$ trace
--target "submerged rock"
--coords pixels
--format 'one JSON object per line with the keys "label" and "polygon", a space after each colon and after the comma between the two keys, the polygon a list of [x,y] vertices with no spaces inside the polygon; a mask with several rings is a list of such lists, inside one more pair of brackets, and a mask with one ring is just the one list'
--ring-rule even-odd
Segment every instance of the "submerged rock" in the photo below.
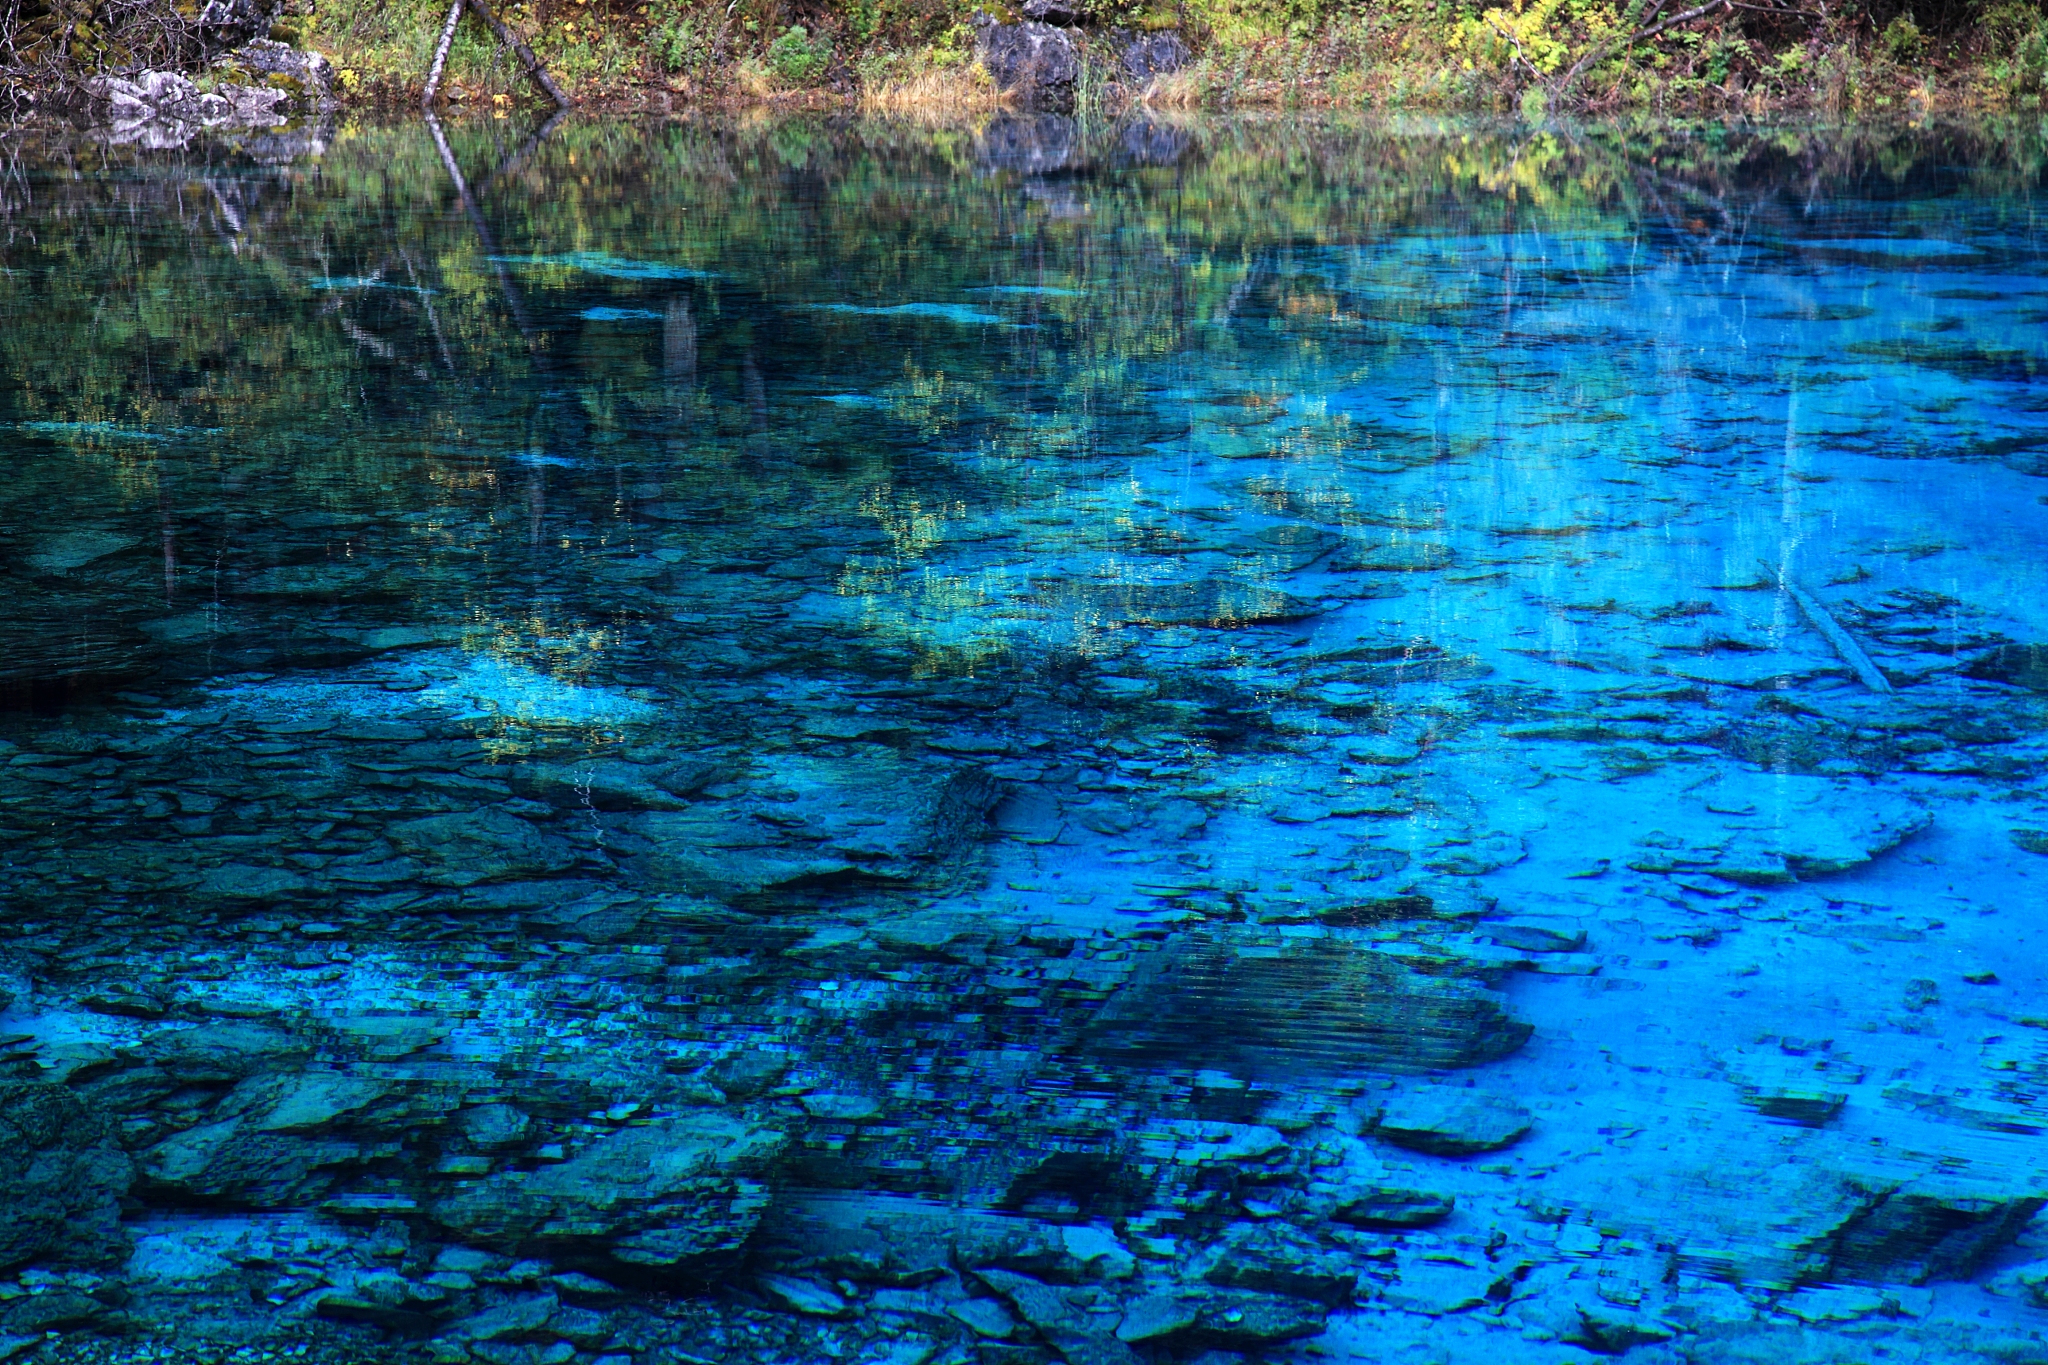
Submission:
{"label": "submerged rock", "polygon": [[1639,839],[1640,851],[1627,862],[1633,870],[1653,872],[1703,872],[1740,885],[1769,886],[1843,872],[1874,859],[1927,828],[1933,818],[1924,804],[1915,797],[1861,784],[1845,784],[1818,777],[1773,774],[1765,781],[1730,781],[1689,792],[1687,807],[1674,812],[1672,823]]}
{"label": "submerged rock", "polygon": [[902,953],[972,962],[981,959],[994,930],[984,917],[946,911],[931,911],[887,918],[869,926],[868,934],[883,946]]}
{"label": "submerged rock", "polygon": [[466,1140],[479,1151],[494,1152],[516,1148],[527,1140],[533,1128],[531,1116],[515,1106],[500,1102],[479,1105],[462,1111],[455,1120],[456,1126]]}
{"label": "submerged rock", "polygon": [[1383,687],[1415,683],[1444,683],[1480,678],[1492,673],[1492,667],[1474,655],[1454,653],[1426,640],[1399,646],[1358,646],[1320,653],[1311,657],[1319,681]]}
{"label": "submerged rock", "polygon": [[183,1131],[149,1149],[140,1159],[140,1172],[145,1185],[157,1194],[180,1200],[226,1201],[244,1207],[268,1209],[290,1208],[319,1200],[335,1185],[337,1169],[357,1163],[365,1153],[356,1143],[330,1138],[311,1138],[264,1132],[241,1119],[228,1119]]}
{"label": "submerged rock", "polygon": [[1410,1259],[1401,1266],[1398,1282],[1383,1289],[1383,1299],[1391,1306],[1410,1312],[1436,1316],[1464,1311],[1486,1303],[1502,1277],[1502,1270],[1489,1264],[1470,1264],[1458,1259],[1435,1260]]}
{"label": "submerged rock", "polygon": [[1383,573],[1428,572],[1446,568],[1456,561],[1456,555],[1447,545],[1406,540],[1354,545],[1347,553],[1332,561],[1330,567],[1338,572],[1378,572]]}
{"label": "submerged rock", "polygon": [[1565,929],[1549,925],[1526,923],[1498,923],[1486,925],[1483,937],[1491,942],[1520,951],[1536,953],[1574,953],[1585,948],[1587,933],[1581,928]]}
{"label": "submerged rock", "polygon": [[392,1094],[392,1086],[373,1078],[320,1070],[251,1077],[235,1087],[222,1101],[215,1113],[223,1117],[242,1119],[254,1132],[308,1135],[364,1124],[369,1113]]}
{"label": "submerged rock", "polygon": [[1606,1302],[1595,1296],[1582,1296],[1571,1308],[1576,1317],[1557,1338],[1599,1355],[1620,1356],[1637,1347],[1672,1340],[1676,1333],[1671,1327],[1646,1316]]}
{"label": "submerged rock", "polygon": [[1816,1087],[1781,1085],[1755,1090],[1744,1094],[1744,1102],[1765,1116],[1808,1127],[1821,1127],[1839,1112],[1846,1100],[1846,1093]]}
{"label": "submerged rock", "polygon": [[834,1290],[813,1280],[786,1275],[764,1274],[756,1278],[756,1285],[773,1301],[790,1311],[808,1316],[842,1318],[852,1316],[850,1305],[844,1297]]}
{"label": "submerged rock", "polygon": [[1321,1305],[1296,1299],[1246,1292],[1217,1291],[1197,1301],[1196,1322],[1187,1335],[1191,1342],[1230,1351],[1251,1351],[1320,1335],[1327,1327],[1328,1311]]}
{"label": "submerged rock", "polygon": [[1999,1276],[1993,1286],[1997,1291],[2016,1293],[2035,1306],[2048,1308],[2048,1259],[2015,1267]]}
{"label": "submerged rock", "polygon": [[1106,1312],[1090,1312],[1096,1301],[1092,1294],[1083,1296],[1016,1272],[985,1267],[974,1272],[980,1281],[1003,1298],[1071,1365],[1137,1365],[1141,1358],[1116,1334],[1122,1316],[1113,1307]]}
{"label": "submerged rock", "polygon": [[58,1086],[35,1082],[0,1082],[0,1208],[0,1271],[35,1262],[106,1264],[126,1257],[129,1243],[120,1225],[121,1201],[133,1180],[132,1160],[118,1148],[103,1122],[75,1096]]}
{"label": "submerged rock", "polygon": [[1331,1214],[1331,1220],[1348,1226],[1371,1230],[1399,1230],[1431,1226],[1446,1219],[1455,1210],[1455,1199],[1452,1195],[1402,1188],[1375,1188],[1348,1193]]}
{"label": "submerged rock", "polygon": [[1868,1191],[1865,1200],[1842,1223],[1805,1245],[1813,1279],[1847,1283],[1925,1283],[1972,1278],[1997,1253],[2014,1241],[2048,1200],[2036,1194],[2003,1194],[1982,1187],[1933,1179],[1901,1187]]}
{"label": "submerged rock", "polygon": [[1139,584],[1120,585],[1103,593],[1105,610],[1131,622],[1160,626],[1190,626],[1222,628],[1289,623],[1308,619],[1321,613],[1321,605],[1263,585],[1231,580],[1206,579],[1189,582],[1151,585]]}
{"label": "submerged rock", "polygon": [[746,896],[797,882],[852,878],[904,881],[918,879],[977,839],[1002,792],[985,773],[922,765],[894,757],[865,756],[855,761],[786,756],[739,799],[640,815],[627,826],[636,841],[628,852],[635,869],[656,885],[719,898]]}
{"label": "submerged rock", "polygon": [[282,869],[247,864],[229,863],[207,870],[193,889],[199,896],[235,902],[269,903],[309,894],[314,890],[314,883],[303,875]]}
{"label": "submerged rock", "polygon": [[63,576],[106,557],[137,546],[141,542],[135,537],[114,531],[82,528],[57,535],[39,542],[35,551],[23,560],[29,568],[41,575]]}
{"label": "submerged rock", "polygon": [[2038,692],[2048,692],[2048,645],[2007,644],[1999,646],[1976,657],[1962,670],[1964,675],[1971,678],[2002,683]]}
{"label": "submerged rock", "polygon": [[1848,1060],[1825,1054],[1814,1056],[1782,1051],[1740,1052],[1729,1060],[1730,1077],[1738,1085],[1742,1102],[1766,1117],[1807,1127],[1819,1127],[1833,1119],[1846,1103],[1849,1089],[1863,1078],[1863,1069]]}
{"label": "submerged rock", "polygon": [[280,565],[252,572],[238,584],[239,591],[249,597],[309,601],[358,601],[375,597],[389,598],[401,595],[403,585],[369,564],[330,561]]}
{"label": "submerged rock", "polygon": [[1531,1026],[1508,1015],[1499,997],[1463,981],[1422,976],[1385,957],[1335,940],[1313,940],[1271,949],[1227,935],[1192,935],[1166,949],[1106,1004],[1089,1030],[1089,1046],[1100,1052],[1225,1067],[1243,1075],[1269,1076],[1366,1070],[1417,1072],[1472,1066],[1511,1055],[1529,1038]]}
{"label": "submerged rock", "polygon": [[285,1031],[249,1022],[229,1021],[187,1028],[163,1029],[140,1042],[131,1052],[136,1059],[181,1082],[202,1084],[239,1081],[260,1071],[301,1060],[311,1051],[307,1044]]}
{"label": "submerged rock", "polygon": [[1119,1340],[1130,1344],[1171,1336],[1192,1327],[1199,1317],[1198,1305],[1189,1297],[1167,1294],[1152,1294],[1135,1299],[1126,1307],[1115,1333]]}
{"label": "submerged rock", "polygon": [[1220,1287],[1260,1291],[1342,1307],[1349,1304],[1357,1287],[1358,1274],[1347,1251],[1327,1248],[1283,1223],[1232,1226],[1224,1239],[1203,1258],[1197,1269],[1203,1281]]}
{"label": "submerged rock", "polygon": [[1486,1092],[1439,1085],[1401,1092],[1387,1103],[1373,1132],[1397,1146],[1434,1155],[1461,1156],[1507,1147],[1525,1135],[1533,1122],[1528,1111],[1516,1103]]}
{"label": "submerged rock", "polygon": [[426,817],[393,825],[389,833],[394,842],[430,865],[425,879],[441,885],[457,886],[529,876],[545,875],[565,870],[575,863],[575,852],[567,842],[503,811],[487,808],[471,812]]}
{"label": "submerged rock", "polygon": [[[956,1243],[997,1220],[993,1216],[899,1196],[815,1191],[779,1199],[750,1245],[751,1260],[782,1273],[894,1286],[922,1284],[948,1274],[953,1267]],[[963,1264],[979,1258],[962,1256]]]}
{"label": "submerged rock", "polygon": [[571,763],[532,763],[513,766],[507,774],[508,783],[520,794],[561,807],[611,811],[688,809],[690,797],[721,776],[718,770],[701,764],[646,765],[606,759]]}
{"label": "submerged rock", "polygon": [[432,1219],[456,1237],[513,1253],[551,1247],[609,1256],[626,1265],[691,1280],[724,1266],[746,1241],[767,1203],[767,1186],[760,1180],[787,1140],[782,1131],[735,1116],[717,1113],[691,1113],[602,1136],[565,1163],[532,1172],[510,1171],[494,1175],[431,1206]]}
{"label": "submerged rock", "polygon": [[97,614],[71,614],[61,604],[32,601],[12,609],[0,624],[0,708],[40,705],[136,682],[157,671],[158,649],[146,636]]}

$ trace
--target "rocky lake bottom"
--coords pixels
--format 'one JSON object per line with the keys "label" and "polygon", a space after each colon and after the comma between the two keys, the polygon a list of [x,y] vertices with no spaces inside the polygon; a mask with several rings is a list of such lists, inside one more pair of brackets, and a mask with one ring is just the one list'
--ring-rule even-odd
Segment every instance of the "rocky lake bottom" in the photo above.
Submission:
{"label": "rocky lake bottom", "polygon": [[4,187],[0,674],[0,1360],[695,1365],[1304,1365],[1313,1361],[1794,1365],[2048,1360],[2048,724],[2048,238],[2038,169],[1991,128],[1806,131],[1078,122],[1041,116],[954,130],[813,122],[352,127],[146,153],[76,141],[39,146]]}

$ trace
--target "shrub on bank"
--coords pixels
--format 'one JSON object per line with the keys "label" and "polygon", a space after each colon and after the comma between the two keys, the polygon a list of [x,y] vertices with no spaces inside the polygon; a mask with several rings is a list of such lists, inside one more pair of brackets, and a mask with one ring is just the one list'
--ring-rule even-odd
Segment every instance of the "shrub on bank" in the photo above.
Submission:
{"label": "shrub on bank", "polygon": [[766,64],[770,72],[781,82],[789,87],[800,88],[814,83],[823,76],[829,64],[832,50],[830,42],[821,34],[813,38],[801,24],[790,26],[767,47]]}

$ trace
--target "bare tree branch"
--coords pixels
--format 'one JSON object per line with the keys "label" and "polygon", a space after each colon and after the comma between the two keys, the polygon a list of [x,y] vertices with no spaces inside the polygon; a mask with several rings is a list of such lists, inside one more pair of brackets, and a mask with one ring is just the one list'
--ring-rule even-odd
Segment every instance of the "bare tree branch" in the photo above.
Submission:
{"label": "bare tree branch", "polygon": [[1514,52],[1515,60],[1528,70],[1533,78],[1541,80],[1541,72],[1525,56],[1517,38],[1510,32],[1502,28],[1489,14],[1484,16],[1489,26],[1512,46]]}
{"label": "bare tree branch", "polygon": [[[1708,15],[1717,10],[1728,11],[1734,8],[1735,0],[1712,0],[1658,21],[1657,16],[1663,9],[1668,0],[1657,0],[1640,27],[1619,45],[1628,46],[1651,39],[1674,27]],[[1573,64],[1553,85],[1555,92],[1561,94],[1569,90],[1583,70],[1603,57],[1618,44],[1611,39],[1596,45]]]}
{"label": "bare tree branch", "polygon": [[1673,27],[1707,15],[1718,9],[1724,10],[1733,8],[1733,0],[1708,0],[1708,2],[1680,14],[1674,15],[1651,27],[1640,31],[1631,37],[1630,44],[1652,38]]}

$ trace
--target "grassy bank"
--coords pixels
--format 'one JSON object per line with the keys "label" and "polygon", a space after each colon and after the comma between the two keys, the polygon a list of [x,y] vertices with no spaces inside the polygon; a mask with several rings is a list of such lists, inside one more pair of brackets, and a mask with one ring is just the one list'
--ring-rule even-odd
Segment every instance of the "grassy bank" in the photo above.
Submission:
{"label": "grassy bank", "polygon": [[[1076,94],[1085,107],[1140,102],[1179,109],[1296,104],[1315,107],[1559,111],[1907,113],[1927,108],[2038,111],[2048,90],[2048,18],[2038,0],[1865,0],[1845,6],[1802,0],[1374,0],[1359,4],[1321,0],[1086,0],[1088,65]],[[972,0],[522,0],[504,12],[579,101],[620,107],[751,100],[858,103],[877,109],[962,111],[999,98],[973,59]],[[437,0],[290,0],[278,34],[329,53],[353,102],[392,103],[416,100],[443,10]],[[464,21],[451,56],[451,98],[506,107],[527,97],[516,67],[475,20]],[[1195,54],[1189,68],[1142,85],[1119,79],[1113,33],[1167,27],[1181,31]]]}

